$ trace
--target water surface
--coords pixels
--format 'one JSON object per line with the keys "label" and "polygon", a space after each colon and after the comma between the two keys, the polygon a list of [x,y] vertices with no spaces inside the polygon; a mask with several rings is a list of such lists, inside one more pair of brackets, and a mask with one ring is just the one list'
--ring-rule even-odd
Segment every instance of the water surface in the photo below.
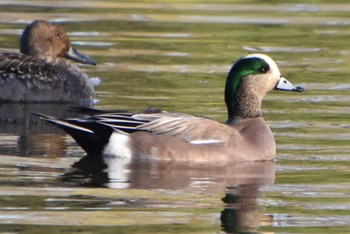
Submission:
{"label": "water surface", "polygon": [[[347,233],[350,229],[349,139],[349,75],[350,71],[348,42],[350,19],[349,15],[350,5],[345,1],[337,1],[330,4],[325,1],[280,3],[276,1],[219,1],[100,1],[0,1],[0,49],[17,51],[18,38],[25,25],[35,19],[43,19],[62,23],[68,32],[75,47],[98,62],[97,67],[81,66],[91,77],[99,77],[103,82],[97,89],[97,108],[139,110],[151,107],[206,116],[221,121],[226,120],[226,110],[223,100],[223,91],[227,71],[236,59],[249,53],[266,53],[276,60],[284,77],[307,90],[304,94],[272,91],[265,99],[263,105],[264,116],[271,127],[277,142],[277,162],[222,165],[202,165],[129,160],[106,158],[108,167],[101,171],[83,172],[70,167],[84,156],[84,152],[64,133],[32,116],[31,111],[64,117],[74,116],[66,111],[71,105],[0,105],[0,232],[25,233],[228,233],[246,232],[277,233]],[[98,161],[84,162],[84,166],[105,166]]]}

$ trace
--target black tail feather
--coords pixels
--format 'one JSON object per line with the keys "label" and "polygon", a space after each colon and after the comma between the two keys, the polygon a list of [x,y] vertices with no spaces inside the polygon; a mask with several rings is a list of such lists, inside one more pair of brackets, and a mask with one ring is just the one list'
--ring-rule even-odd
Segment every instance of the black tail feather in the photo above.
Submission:
{"label": "black tail feather", "polygon": [[72,137],[84,150],[88,155],[101,155],[105,146],[108,142],[110,137],[114,130],[110,127],[106,125],[98,123],[94,120],[84,119],[86,120],[70,119],[57,119],[53,117],[35,113],[34,114],[39,116],[43,119],[56,126],[64,131]]}

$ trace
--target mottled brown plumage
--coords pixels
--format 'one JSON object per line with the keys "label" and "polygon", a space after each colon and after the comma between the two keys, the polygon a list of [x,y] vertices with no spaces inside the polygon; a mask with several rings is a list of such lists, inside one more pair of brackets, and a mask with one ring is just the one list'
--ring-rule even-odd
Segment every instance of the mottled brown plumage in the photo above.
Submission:
{"label": "mottled brown plumage", "polygon": [[38,20],[27,26],[22,35],[20,45],[21,53],[5,52],[0,53],[0,101],[5,102],[67,102],[85,100],[92,100],[94,97],[94,90],[87,75],[81,71],[77,65],[68,62],[63,58],[68,58],[83,63],[95,65],[94,61],[79,53],[71,47],[68,37],[61,26],[56,24],[52,24],[44,21]]}

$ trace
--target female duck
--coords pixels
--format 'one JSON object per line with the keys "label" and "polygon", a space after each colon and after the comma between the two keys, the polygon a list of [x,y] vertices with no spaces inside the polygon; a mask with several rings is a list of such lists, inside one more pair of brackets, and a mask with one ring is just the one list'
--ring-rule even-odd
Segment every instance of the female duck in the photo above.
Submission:
{"label": "female duck", "polygon": [[71,63],[61,58],[68,58],[83,64],[96,65],[94,61],[72,48],[68,37],[62,26],[55,24],[46,22],[38,19],[26,27],[21,37],[20,44],[20,53],[4,52],[0,53],[0,102],[67,102],[85,100],[92,100],[95,96],[93,87],[90,83],[88,76],[81,71],[77,65]]}
{"label": "female duck", "polygon": [[205,118],[184,114],[152,111],[136,114],[121,112],[106,112],[90,109],[82,110],[92,115],[86,119],[59,119],[41,115],[44,119],[61,128],[73,137],[82,148],[90,155],[109,155],[123,157],[141,157],[172,160],[193,161],[203,162],[214,161],[226,162],[231,161],[249,161],[272,160],[276,152],[274,137],[270,129],[262,117],[261,108],[262,99],[268,91],[273,89],[291,91],[303,91],[302,87],[296,87],[282,77],[276,63],[269,57],[262,54],[252,54],[238,60],[231,69],[226,80],[225,99],[228,112],[228,119],[224,124]]}

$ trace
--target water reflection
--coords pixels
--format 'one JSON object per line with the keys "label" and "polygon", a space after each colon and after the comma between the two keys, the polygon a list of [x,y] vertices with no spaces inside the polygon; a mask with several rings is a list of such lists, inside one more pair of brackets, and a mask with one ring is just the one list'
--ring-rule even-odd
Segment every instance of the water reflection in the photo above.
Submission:
{"label": "water reflection", "polygon": [[[86,156],[72,166],[78,170],[72,170],[67,173],[65,178],[75,180],[84,175],[90,175],[90,181],[92,184],[116,188],[160,189],[166,189],[175,190],[179,189],[191,190],[214,191],[223,190],[227,187],[238,185],[247,184],[263,185],[273,183],[275,176],[274,162],[237,162],[212,164],[204,163],[202,164],[190,162],[183,162],[156,160],[130,159],[124,158],[110,157],[100,158],[92,156]],[[100,182],[96,182],[97,177]]]}
{"label": "water reflection", "polygon": [[56,104],[45,104],[43,103],[29,104],[9,103],[7,104],[0,104],[0,141],[4,144],[0,148],[0,155],[9,155],[32,156],[52,156],[50,157],[61,156],[64,154],[65,147],[64,134],[60,130],[53,127],[41,120],[36,116],[32,115],[32,113],[43,113],[54,116],[67,118],[73,116],[78,117],[78,114],[66,111],[73,107],[80,106],[90,107],[92,103],[78,103]]}
{"label": "water reflection", "polygon": [[257,232],[257,228],[263,225],[266,219],[261,212],[261,208],[257,200],[262,197],[262,193],[259,189],[261,185],[257,184],[243,184],[231,188],[225,195],[221,200],[226,204],[225,208],[221,213],[220,217],[222,229],[227,233],[253,233]]}
{"label": "water reflection", "polygon": [[104,186],[112,188],[125,189],[164,189],[174,191],[198,192],[210,194],[225,191],[225,196],[221,199],[224,203],[224,209],[220,214],[221,226],[224,231],[228,233],[255,232],[266,220],[258,203],[258,199],[262,198],[263,194],[260,190],[261,186],[274,183],[275,173],[275,166],[274,162],[244,162],[213,165],[183,162],[144,160],[132,160],[123,158],[109,157],[104,159],[103,161],[95,157],[85,157],[74,165],[75,168],[84,168],[85,170],[72,170],[66,173],[63,177],[64,182],[73,182],[85,186]]}

